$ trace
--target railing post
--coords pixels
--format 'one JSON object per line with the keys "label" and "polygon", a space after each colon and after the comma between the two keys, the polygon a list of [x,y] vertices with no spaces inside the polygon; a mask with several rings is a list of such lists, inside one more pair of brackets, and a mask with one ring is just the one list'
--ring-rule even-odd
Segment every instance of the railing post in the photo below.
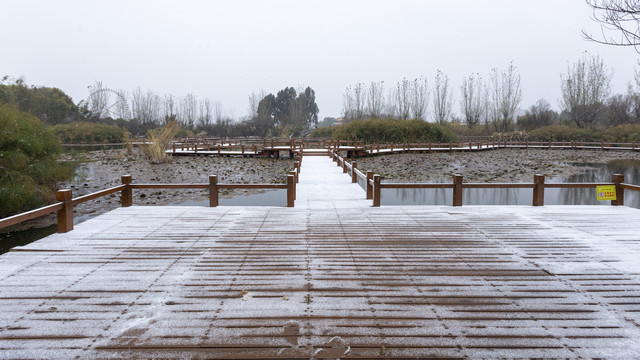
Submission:
{"label": "railing post", "polygon": [[296,200],[296,190],[297,184],[296,186],[297,180],[297,178],[296,171],[290,171],[289,174],[291,176],[293,176],[293,180],[294,180],[293,184],[294,188],[293,197],[294,195],[294,200]]}
{"label": "railing post", "polygon": [[56,200],[63,203],[63,208],[57,211],[57,233],[65,233],[73,230],[73,215],[72,194],[72,190],[66,189],[68,190],[58,190],[56,193]]}
{"label": "railing post", "polygon": [[122,184],[127,186],[121,192],[121,203],[122,207],[128,207],[132,205],[132,190],[130,186],[130,185],[132,181],[132,176],[130,175],[123,175],[121,178]]}
{"label": "railing post", "polygon": [[343,159],[342,163],[343,173],[347,173],[347,168],[346,161]]}
{"label": "railing post", "polygon": [[357,183],[357,177],[356,170],[357,162],[353,161],[352,164],[352,183]]}
{"label": "railing post", "polygon": [[287,207],[294,207],[295,199],[295,183],[294,176],[292,175],[288,175],[287,178]]}
{"label": "railing post", "polygon": [[217,175],[210,175],[209,178],[209,206],[212,207],[216,207],[219,205],[219,201],[218,182]]}
{"label": "railing post", "polygon": [[373,188],[370,182],[373,178],[373,172],[369,171],[367,171],[366,174],[366,199],[370,200],[371,199],[373,198]]}
{"label": "railing post", "polygon": [[462,190],[463,176],[461,175],[454,175],[453,182],[453,206],[462,206]]}
{"label": "railing post", "polygon": [[624,175],[622,174],[612,174],[612,181],[615,185],[616,191],[616,200],[611,200],[611,205],[616,206],[623,206],[624,204],[624,190],[621,185],[624,181]]}
{"label": "railing post", "polygon": [[381,190],[380,183],[380,175],[376,174],[374,175],[373,176],[373,183],[374,181],[373,188],[373,207],[379,207],[380,205]]}
{"label": "railing post", "polygon": [[544,187],[545,176],[540,174],[535,174],[534,177],[533,201],[532,205],[535,206],[543,206],[544,204],[544,191],[545,185]]}

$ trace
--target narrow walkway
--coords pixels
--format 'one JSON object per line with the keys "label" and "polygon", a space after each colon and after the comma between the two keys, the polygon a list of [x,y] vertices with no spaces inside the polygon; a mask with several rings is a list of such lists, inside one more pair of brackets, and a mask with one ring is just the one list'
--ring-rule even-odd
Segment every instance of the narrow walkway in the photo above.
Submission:
{"label": "narrow walkway", "polygon": [[371,207],[371,200],[366,200],[366,195],[364,190],[356,183],[351,183],[351,177],[343,173],[342,167],[338,167],[328,156],[308,156],[303,158],[301,165],[301,170],[297,192],[297,197],[295,206],[304,209],[324,209],[345,208],[354,209],[367,208]]}
{"label": "narrow walkway", "polygon": [[304,157],[296,207],[156,207],[136,206],[118,209],[78,225],[73,232],[53,235],[0,256],[0,358],[154,359],[393,358],[640,358],[640,238],[638,231],[640,210],[624,207],[580,206],[384,206],[372,209],[362,190],[327,157]]}

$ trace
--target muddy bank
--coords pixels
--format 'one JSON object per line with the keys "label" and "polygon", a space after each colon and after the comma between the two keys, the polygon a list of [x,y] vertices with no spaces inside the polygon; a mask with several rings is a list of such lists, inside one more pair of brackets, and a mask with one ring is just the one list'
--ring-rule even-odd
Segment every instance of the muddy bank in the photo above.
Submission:
{"label": "muddy bank", "polygon": [[358,169],[365,171],[373,171],[381,175],[383,181],[404,182],[425,182],[450,181],[454,174],[463,175],[465,182],[532,182],[534,174],[545,174],[548,178],[561,177],[566,177],[577,174],[589,169],[588,163],[606,163],[612,160],[621,159],[633,159],[640,160],[640,153],[627,151],[574,150],[512,149],[499,149],[480,152],[439,152],[404,154],[383,155],[357,159]]}

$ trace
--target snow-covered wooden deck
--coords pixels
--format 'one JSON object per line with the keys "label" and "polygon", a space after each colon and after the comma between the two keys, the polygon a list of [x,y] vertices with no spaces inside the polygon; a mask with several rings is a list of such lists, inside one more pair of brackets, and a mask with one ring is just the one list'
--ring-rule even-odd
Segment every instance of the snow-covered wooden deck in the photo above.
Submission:
{"label": "snow-covered wooden deck", "polygon": [[640,210],[624,207],[582,206],[515,207],[511,206],[385,206],[373,208],[361,189],[327,157],[304,157],[296,207],[124,207],[85,222],[69,233],[54,235],[0,256],[0,358],[388,358],[463,357],[640,358]]}

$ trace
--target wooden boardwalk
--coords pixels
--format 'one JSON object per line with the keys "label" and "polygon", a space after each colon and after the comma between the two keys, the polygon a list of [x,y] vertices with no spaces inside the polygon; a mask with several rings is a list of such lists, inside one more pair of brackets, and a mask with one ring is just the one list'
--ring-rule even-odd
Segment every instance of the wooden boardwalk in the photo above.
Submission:
{"label": "wooden boardwalk", "polygon": [[358,186],[326,157],[304,157],[295,207],[124,207],[85,222],[69,233],[53,235],[0,256],[0,358],[401,358],[594,358],[640,358],[640,210],[624,207],[580,206],[462,206],[384,206],[373,209]]}

